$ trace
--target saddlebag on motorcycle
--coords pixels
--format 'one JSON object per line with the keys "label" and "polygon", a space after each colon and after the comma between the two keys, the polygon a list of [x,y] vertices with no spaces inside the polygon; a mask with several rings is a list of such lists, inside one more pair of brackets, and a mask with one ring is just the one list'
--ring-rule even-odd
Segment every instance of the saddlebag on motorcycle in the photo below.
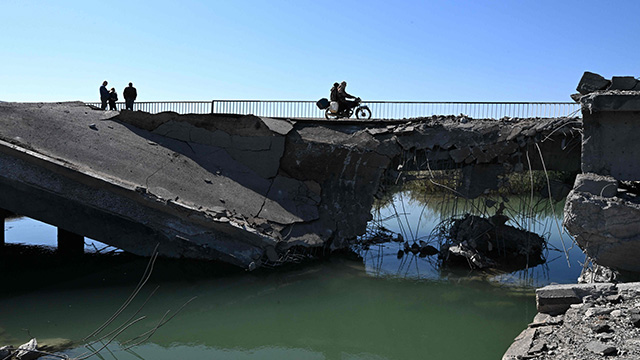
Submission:
{"label": "saddlebag on motorcycle", "polygon": [[327,109],[330,105],[329,99],[323,98],[316,102],[317,107],[322,110],[323,110]]}

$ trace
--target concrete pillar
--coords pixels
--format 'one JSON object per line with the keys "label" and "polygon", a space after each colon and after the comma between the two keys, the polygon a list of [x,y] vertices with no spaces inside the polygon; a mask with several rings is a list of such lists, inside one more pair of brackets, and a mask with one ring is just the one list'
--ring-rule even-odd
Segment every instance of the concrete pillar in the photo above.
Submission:
{"label": "concrete pillar", "polygon": [[0,209],[0,222],[2,226],[2,231],[0,234],[0,249],[4,247],[5,243],[5,219],[11,215],[12,215],[12,213],[6,210],[2,209]]}
{"label": "concrete pillar", "polygon": [[2,231],[0,235],[0,249],[4,247],[5,243],[5,216],[2,214],[0,214],[0,218],[2,226]]}
{"label": "concrete pillar", "polygon": [[61,228],[58,228],[58,253],[64,255],[68,255],[72,256],[81,255],[84,253],[84,236],[76,234],[72,232],[65,230]]}

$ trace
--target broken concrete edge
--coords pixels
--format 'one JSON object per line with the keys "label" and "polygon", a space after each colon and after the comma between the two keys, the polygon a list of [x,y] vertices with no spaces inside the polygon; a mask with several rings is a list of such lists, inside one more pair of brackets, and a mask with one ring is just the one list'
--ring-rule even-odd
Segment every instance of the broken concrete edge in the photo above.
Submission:
{"label": "broken concrete edge", "polygon": [[580,97],[579,101],[582,107],[583,113],[589,113],[615,111],[640,111],[640,90],[632,91],[609,90],[607,91],[597,91]]}
{"label": "broken concrete edge", "polygon": [[618,189],[618,181],[614,178],[610,176],[600,175],[592,173],[577,174],[573,190],[586,193],[601,197],[610,198],[616,196]]}
{"label": "broken concrete edge", "polygon": [[[10,155],[15,159],[20,159],[26,163],[35,164],[41,168],[67,178],[72,178],[80,183],[89,184],[96,188],[108,188],[110,192],[121,197],[168,215],[174,219],[181,219],[190,223],[208,228],[213,224],[224,227],[228,227],[228,231],[217,229],[222,233],[232,234],[229,239],[245,244],[234,252],[229,250],[228,241],[223,241],[203,243],[196,240],[190,233],[180,233],[174,228],[175,238],[169,240],[190,243],[182,246],[194,249],[188,257],[215,260],[207,257],[213,255],[222,261],[247,269],[252,270],[260,266],[262,258],[270,248],[275,247],[277,240],[273,237],[262,233],[257,229],[252,228],[246,221],[227,212],[222,217],[221,209],[196,208],[191,205],[182,203],[169,199],[164,199],[149,193],[145,189],[93,172],[85,170],[81,173],[72,165],[36,152],[16,146],[0,140],[0,153]],[[160,252],[161,257],[180,258],[185,254]],[[118,213],[111,214],[125,219],[130,214]],[[149,256],[144,251],[136,255]],[[247,254],[248,247],[253,249]]]}
{"label": "broken concrete edge", "polygon": [[503,356],[503,360],[527,359],[534,351],[532,347],[535,339],[545,336],[545,331],[539,331],[551,325],[557,325],[562,323],[565,312],[573,306],[579,306],[585,302],[601,297],[622,295],[628,298],[637,298],[640,294],[640,282],[633,282],[629,283],[608,283],[586,284],[555,284],[536,289],[536,302],[538,311],[533,320],[514,340]]}
{"label": "broken concrete edge", "polygon": [[[162,112],[154,114],[142,111],[122,111],[114,119],[134,126],[138,128],[152,132],[165,123],[172,121],[187,123],[195,127],[205,129],[210,131],[221,130],[226,132],[231,135],[245,136],[268,135],[278,134],[279,135],[287,135],[293,128],[293,123],[287,119],[279,118],[258,117],[254,115],[224,114],[181,114],[170,111]],[[257,125],[256,122],[260,122],[264,127]]]}
{"label": "broken concrete edge", "polygon": [[[636,221],[640,215],[640,204],[623,197],[615,196],[609,198],[587,192],[572,190],[567,197],[564,210],[564,227],[594,263],[622,272],[629,272],[636,273],[640,272],[640,264],[637,260],[640,251],[637,246],[640,235],[640,224]],[[600,191],[597,187],[594,192],[598,193]]]}
{"label": "broken concrete edge", "polygon": [[571,307],[572,304],[577,304],[582,303],[587,296],[597,297],[621,294],[633,297],[640,295],[640,282],[631,282],[629,283],[600,283],[578,284],[555,284],[536,289],[536,304],[538,312],[544,314],[548,314],[553,316],[562,314]]}
{"label": "broken concrete edge", "polygon": [[[432,130],[439,127],[446,131],[441,122],[453,122],[458,126],[460,116],[436,116],[397,121],[391,123],[376,121],[366,123],[372,125],[359,133],[353,133],[351,141],[365,133],[373,142],[373,152],[392,158],[402,151],[429,150],[439,149],[449,151],[449,157],[453,162],[463,164],[481,164],[491,162],[504,151],[513,152],[534,143],[533,137],[566,136],[575,125],[575,118],[558,119],[540,128],[540,123],[535,121],[518,121],[526,119],[510,119],[508,124],[510,129],[508,134],[501,134],[497,143],[488,146],[466,142],[460,143],[446,139],[442,141],[435,137],[430,138],[427,142],[414,140],[412,135],[418,130],[423,131],[427,125]],[[256,135],[267,136],[287,136],[295,127],[296,123],[304,124],[312,120],[299,120],[295,122],[284,118],[261,118],[253,115],[233,116],[226,114],[192,114],[182,115],[172,112],[166,112],[155,114],[137,111],[135,112],[123,112],[116,119],[142,129],[179,140],[217,146],[228,149],[230,144],[226,145],[224,140],[214,134],[212,140],[202,140],[208,136],[196,136],[166,133],[160,129],[162,125],[172,121],[191,125],[195,128],[201,128],[216,133],[230,131],[228,136],[250,136],[243,131],[237,130],[237,127],[247,127],[247,122],[259,121],[274,133],[250,134],[251,139],[255,139]],[[262,175],[271,179],[275,174],[253,165],[252,169]],[[241,157],[245,156],[236,149],[229,153],[238,161],[246,163]],[[502,126],[504,121],[477,119],[478,123],[488,121],[493,125]],[[335,126],[349,126],[349,122],[341,121],[339,123],[331,122]],[[354,145],[347,142],[338,145],[349,147]],[[522,125],[512,129],[514,122]],[[474,132],[471,126],[467,131]],[[229,129],[230,124],[236,126]]]}
{"label": "broken concrete edge", "polygon": [[640,90],[640,83],[634,76],[613,76],[611,80],[607,80],[601,75],[587,71],[585,71],[582,76],[576,89],[580,94],[585,95],[599,91],[613,91],[617,90],[622,91],[629,91]]}
{"label": "broken concrete edge", "polygon": [[590,113],[604,111],[640,111],[640,81],[632,76],[613,76],[611,80],[606,79],[600,75],[587,71],[585,71],[576,89],[579,93],[571,95],[571,98],[582,105],[582,111]]}

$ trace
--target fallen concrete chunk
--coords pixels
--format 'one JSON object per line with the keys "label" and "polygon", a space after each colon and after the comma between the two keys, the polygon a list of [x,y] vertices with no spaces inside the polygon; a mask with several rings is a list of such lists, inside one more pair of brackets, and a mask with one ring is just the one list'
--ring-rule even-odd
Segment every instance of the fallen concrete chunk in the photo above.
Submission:
{"label": "fallen concrete chunk", "polygon": [[601,265],[620,271],[640,272],[640,225],[638,221],[640,217],[640,204],[635,203],[615,197],[606,198],[579,191],[571,191],[566,199],[564,214],[564,226],[574,237],[576,241],[592,260]]}
{"label": "fallen concrete chunk", "polygon": [[585,173],[583,174],[578,174],[575,181],[574,190],[589,193],[593,195],[611,198],[617,194],[618,186],[617,180],[610,176],[606,176],[589,173]]}
{"label": "fallen concrete chunk", "polygon": [[558,315],[563,313],[570,308],[572,304],[580,304],[586,296],[597,296],[615,294],[618,290],[614,284],[608,283],[600,284],[577,284],[555,285],[549,285],[536,290],[536,300],[538,312],[553,315]]}
{"label": "fallen concrete chunk", "polygon": [[607,90],[633,90],[637,84],[637,80],[632,76],[613,76],[611,80],[611,84]]}
{"label": "fallen concrete chunk", "polygon": [[527,266],[534,266],[543,262],[542,253],[544,239],[538,235],[524,230],[517,229],[504,223],[509,219],[502,215],[497,215],[487,218],[467,214],[462,218],[454,221],[447,235],[447,241],[441,248],[441,257],[444,265],[454,265],[461,264],[465,266],[470,265],[474,268],[523,268]]}
{"label": "fallen concrete chunk", "polygon": [[584,95],[592,92],[605,89],[609,86],[611,82],[600,75],[591,72],[585,71],[576,89],[579,93]]}
{"label": "fallen concrete chunk", "polygon": [[573,288],[559,288],[545,287],[536,290],[536,300],[537,308],[539,312],[553,315],[562,314],[568,309],[569,309],[571,304],[577,304],[583,301]]}

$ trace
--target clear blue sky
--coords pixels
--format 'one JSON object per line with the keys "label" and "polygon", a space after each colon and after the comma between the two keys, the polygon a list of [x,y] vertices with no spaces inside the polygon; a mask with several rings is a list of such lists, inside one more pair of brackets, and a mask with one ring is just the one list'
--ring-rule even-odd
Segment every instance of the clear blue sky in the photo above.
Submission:
{"label": "clear blue sky", "polygon": [[0,101],[99,101],[98,88],[104,79],[120,93],[130,80],[138,88],[139,101],[237,99],[314,100],[328,96],[332,82],[347,80],[349,92],[366,100],[483,101],[569,101],[583,72],[587,70],[608,77],[622,75],[640,76],[640,1],[481,0],[433,1],[290,1],[282,0],[248,1],[50,1],[2,0],[0,19]]}

